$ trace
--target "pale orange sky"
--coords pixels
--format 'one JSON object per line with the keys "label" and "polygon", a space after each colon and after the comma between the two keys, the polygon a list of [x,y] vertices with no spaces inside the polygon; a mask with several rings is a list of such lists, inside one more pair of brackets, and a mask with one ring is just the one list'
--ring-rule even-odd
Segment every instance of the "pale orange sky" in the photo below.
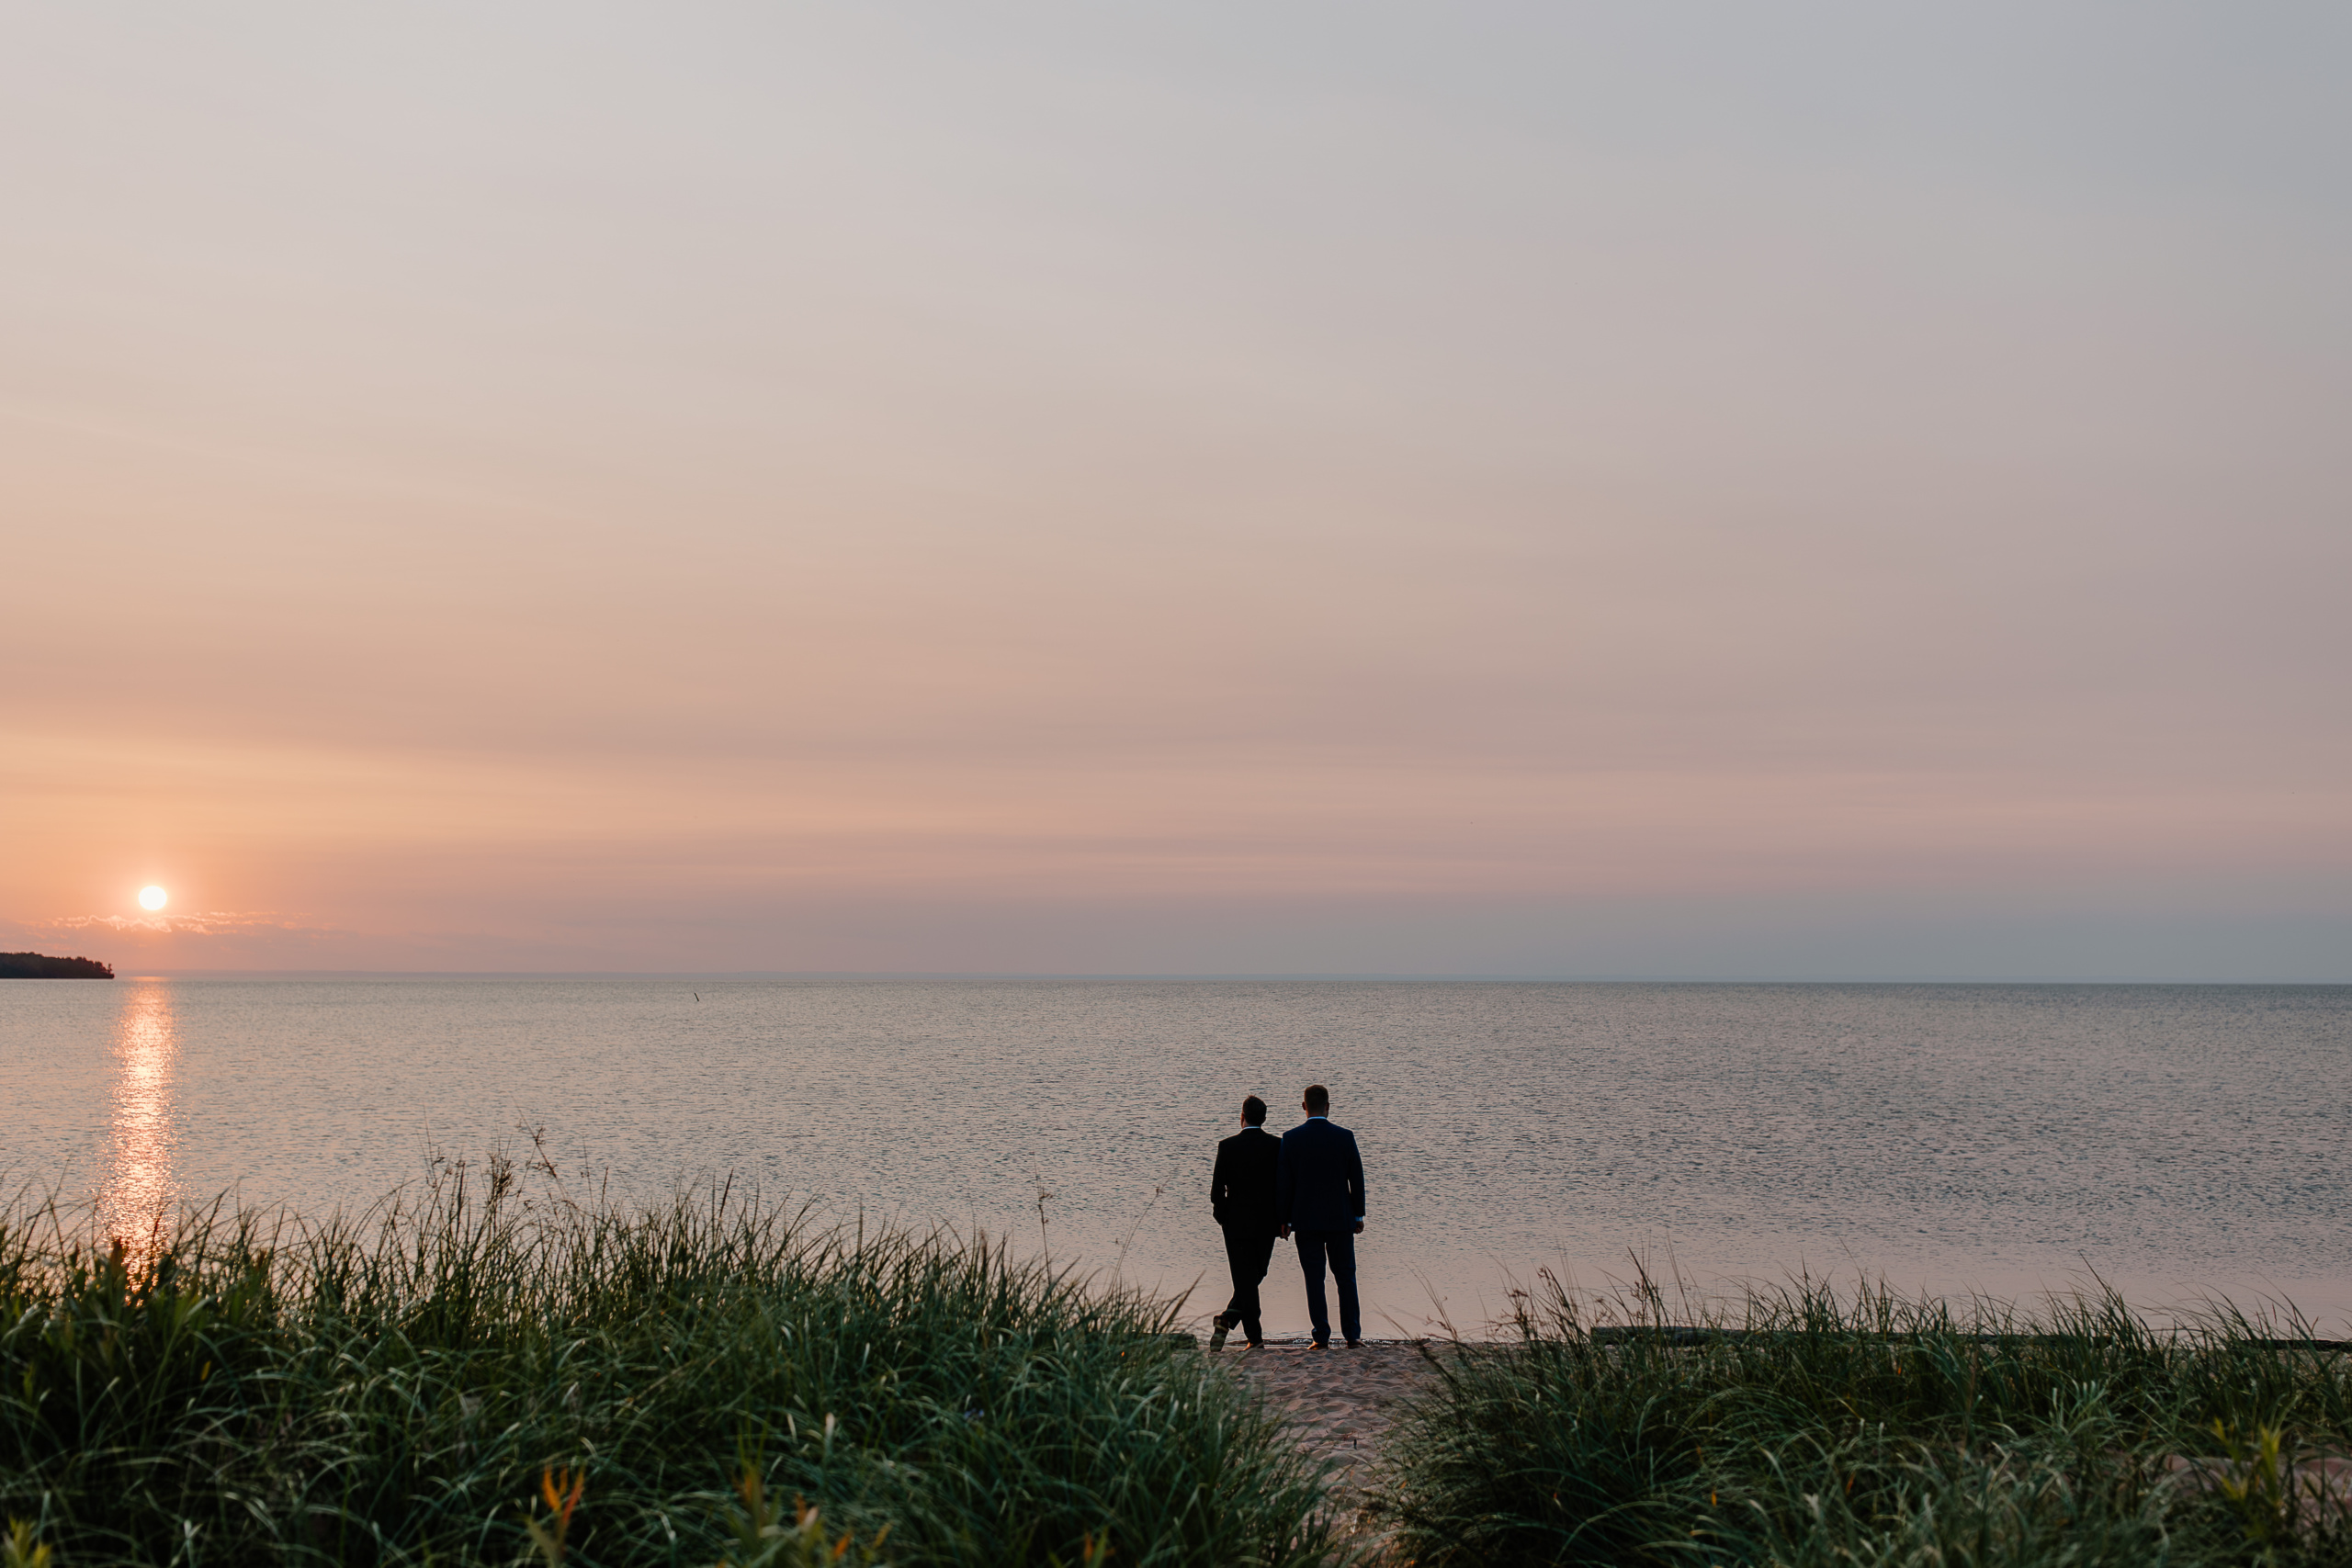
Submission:
{"label": "pale orange sky", "polygon": [[[2352,105],[2337,88],[2352,23],[2330,6],[1874,7],[1406,6],[1272,6],[560,7],[24,7],[0,62],[0,503],[9,561],[0,709],[0,942],[158,968],[1399,973],[2352,979],[2352,750],[2345,719],[2352,551]],[[174,892],[153,929],[130,924],[146,882]]]}

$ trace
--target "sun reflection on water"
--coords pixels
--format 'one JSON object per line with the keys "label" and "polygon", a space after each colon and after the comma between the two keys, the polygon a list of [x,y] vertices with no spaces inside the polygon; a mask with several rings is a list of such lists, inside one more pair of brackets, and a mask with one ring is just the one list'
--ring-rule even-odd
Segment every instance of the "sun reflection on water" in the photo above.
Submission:
{"label": "sun reflection on water", "polygon": [[173,1162],[177,1135],[174,1116],[178,1046],[169,987],[162,982],[141,982],[127,996],[116,1028],[114,1080],[111,1092],[111,1138],[107,1165],[98,1192],[98,1214],[104,1234],[122,1238],[133,1251],[142,1250],[153,1235],[171,1222],[179,1194]]}

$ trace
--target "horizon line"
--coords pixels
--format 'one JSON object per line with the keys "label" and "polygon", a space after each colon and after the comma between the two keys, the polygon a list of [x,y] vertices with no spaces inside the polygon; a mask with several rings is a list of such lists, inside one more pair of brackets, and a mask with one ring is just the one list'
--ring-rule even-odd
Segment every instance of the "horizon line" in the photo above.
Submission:
{"label": "horizon line", "polygon": [[1614,974],[1408,971],[845,971],[732,970],[708,971],[590,969],[577,970],[481,970],[156,968],[120,972],[117,979],[458,980],[798,982],[992,981],[1265,983],[1659,985],[2179,987],[2338,987],[2352,986],[2352,979],[2094,976],[2051,977],[1995,975],[1826,976]]}

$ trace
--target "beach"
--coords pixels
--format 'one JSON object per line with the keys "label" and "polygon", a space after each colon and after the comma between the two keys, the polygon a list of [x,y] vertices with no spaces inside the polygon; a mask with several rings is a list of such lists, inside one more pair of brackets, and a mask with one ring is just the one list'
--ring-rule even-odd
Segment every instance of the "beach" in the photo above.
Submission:
{"label": "beach", "polygon": [[1436,1375],[1434,1358],[1451,1353],[1450,1347],[1427,1341],[1367,1340],[1356,1348],[1316,1350],[1305,1340],[1272,1341],[1262,1349],[1225,1350],[1211,1358],[1220,1371],[1251,1387],[1277,1412],[1293,1440],[1315,1461],[1330,1465],[1330,1495],[1351,1539],[1375,1549],[1385,1540],[1392,1525],[1375,1511],[1381,1491],[1380,1465],[1394,1422],[1405,1402],[1427,1393]]}

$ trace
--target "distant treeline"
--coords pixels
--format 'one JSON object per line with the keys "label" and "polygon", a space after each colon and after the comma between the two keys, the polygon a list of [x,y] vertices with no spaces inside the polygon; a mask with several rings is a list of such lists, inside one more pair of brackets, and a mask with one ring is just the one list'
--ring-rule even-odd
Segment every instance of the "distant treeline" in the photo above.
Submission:
{"label": "distant treeline", "polygon": [[27,952],[0,954],[0,978],[115,978],[115,974],[110,964],[85,957],[54,957]]}

